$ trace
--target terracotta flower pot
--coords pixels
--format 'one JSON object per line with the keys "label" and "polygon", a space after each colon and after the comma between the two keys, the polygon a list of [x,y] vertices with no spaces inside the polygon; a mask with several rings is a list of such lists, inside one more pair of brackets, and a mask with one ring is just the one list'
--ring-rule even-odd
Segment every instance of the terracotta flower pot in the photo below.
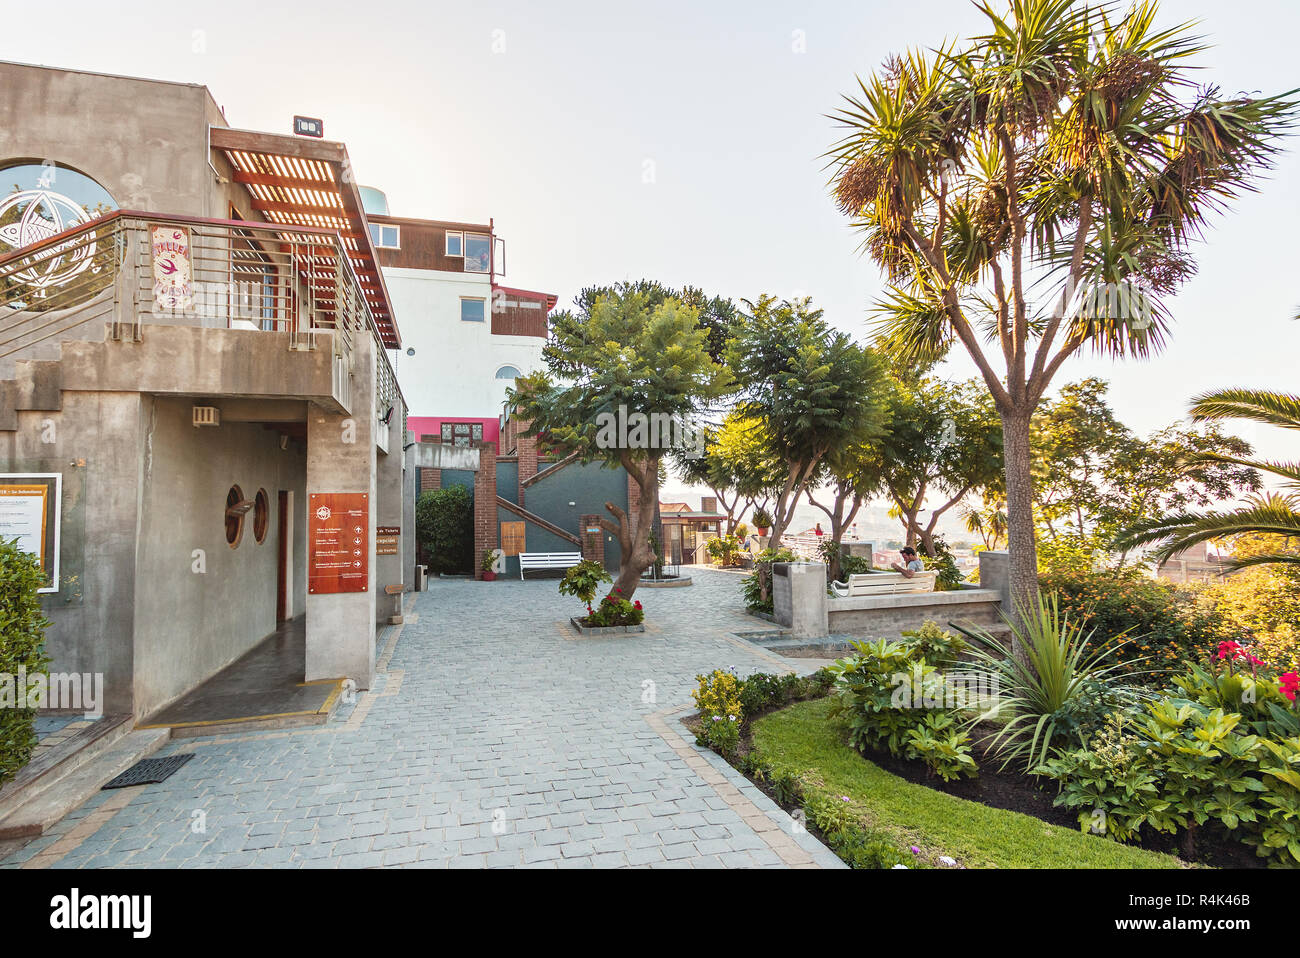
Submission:
{"label": "terracotta flower pot", "polygon": [[497,573],[489,570],[483,572],[483,581],[493,581],[497,578]]}

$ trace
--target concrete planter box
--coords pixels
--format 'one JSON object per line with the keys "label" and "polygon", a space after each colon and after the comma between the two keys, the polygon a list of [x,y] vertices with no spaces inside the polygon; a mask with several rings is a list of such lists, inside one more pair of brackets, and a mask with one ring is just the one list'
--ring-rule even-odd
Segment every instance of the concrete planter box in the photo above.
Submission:
{"label": "concrete planter box", "polygon": [[577,631],[586,636],[596,636],[625,633],[642,633],[646,631],[644,624],[630,626],[590,627],[582,624],[578,617],[571,617],[571,623]]}
{"label": "concrete planter box", "polygon": [[637,588],[663,589],[666,588],[678,588],[690,586],[692,581],[690,576],[680,576],[672,578],[650,579],[639,579]]}

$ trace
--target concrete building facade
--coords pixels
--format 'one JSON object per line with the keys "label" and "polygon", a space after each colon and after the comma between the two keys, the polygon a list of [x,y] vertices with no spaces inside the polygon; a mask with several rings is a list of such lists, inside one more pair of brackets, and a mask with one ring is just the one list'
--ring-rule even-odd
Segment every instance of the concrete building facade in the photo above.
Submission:
{"label": "concrete building facade", "polygon": [[[107,711],[147,718],[288,625],[304,631],[303,680],[349,679],[367,689],[374,674],[376,624],[397,615],[414,566],[414,464],[405,427],[407,408],[387,355],[402,343],[345,147],[337,142],[232,129],[205,87],[0,63],[0,493],[19,505],[0,510],[0,534],[23,532],[22,496],[44,495],[50,518],[36,536],[50,585],[43,597],[51,671],[103,674]],[[345,562],[327,558],[344,531],[357,542]],[[338,503],[356,508],[354,523],[343,529]]]}

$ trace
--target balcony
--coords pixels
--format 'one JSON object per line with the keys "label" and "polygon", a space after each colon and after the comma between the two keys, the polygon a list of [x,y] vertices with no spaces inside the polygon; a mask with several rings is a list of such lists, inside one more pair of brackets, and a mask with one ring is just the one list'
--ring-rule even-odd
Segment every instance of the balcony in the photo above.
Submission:
{"label": "balcony", "polygon": [[[328,369],[329,382],[311,388],[328,388],[328,395],[345,411],[351,408],[358,337],[369,336],[374,343],[377,383],[391,401],[397,392],[379,330],[342,238],[329,229],[118,211],[25,247],[0,259],[0,359],[41,358],[55,343],[78,341],[142,342],[149,326],[242,331],[288,351],[314,354],[304,377]],[[282,395],[286,387],[307,388],[307,384],[287,375],[285,383],[263,389],[249,383],[240,388]],[[249,358],[248,336],[228,338],[245,357]],[[213,336],[200,336],[193,349],[212,349]],[[161,334],[158,341],[180,350],[179,337]],[[277,363],[265,367],[274,376]]]}

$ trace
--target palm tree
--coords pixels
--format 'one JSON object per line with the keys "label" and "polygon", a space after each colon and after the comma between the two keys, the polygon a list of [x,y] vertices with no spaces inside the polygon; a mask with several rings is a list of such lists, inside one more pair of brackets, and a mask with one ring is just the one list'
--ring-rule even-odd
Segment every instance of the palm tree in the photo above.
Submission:
{"label": "palm tree", "polygon": [[[1137,523],[1124,532],[1117,543],[1124,548],[1156,544],[1155,554],[1161,560],[1201,542],[1250,534],[1262,534],[1300,540],[1300,462],[1258,461],[1225,456],[1205,455],[1190,461],[1191,466],[1212,462],[1230,463],[1254,468],[1282,479],[1284,492],[1269,492],[1249,498],[1243,507],[1227,511],[1185,512]],[[1193,421],[1202,422],[1238,418],[1300,431],[1300,396],[1238,388],[1206,393],[1194,399],[1191,410]],[[1232,569],[1266,563],[1300,564],[1300,552],[1272,551],[1232,559],[1229,564]]]}
{"label": "palm tree", "polygon": [[963,45],[907,53],[864,81],[835,116],[847,132],[829,153],[835,199],[863,236],[862,248],[886,274],[890,286],[877,306],[877,334],[889,355],[923,367],[960,344],[975,363],[995,403],[1002,424],[1012,594],[1025,606],[1038,588],[1030,440],[1031,417],[1060,366],[1084,348],[1115,358],[1147,357],[1163,347],[1171,319],[1163,303],[1195,270],[1188,246],[1205,231],[1209,216],[1246,191],[1279,150],[1278,137],[1294,123],[1298,104],[1287,97],[1222,97],[1216,88],[1199,85],[1190,58],[1206,49],[1188,25],[1159,27],[1156,2],[1138,0],[1120,17],[1112,4],[1086,5],[1067,0],[1008,0],[1001,13],[980,0],[989,31]]}

